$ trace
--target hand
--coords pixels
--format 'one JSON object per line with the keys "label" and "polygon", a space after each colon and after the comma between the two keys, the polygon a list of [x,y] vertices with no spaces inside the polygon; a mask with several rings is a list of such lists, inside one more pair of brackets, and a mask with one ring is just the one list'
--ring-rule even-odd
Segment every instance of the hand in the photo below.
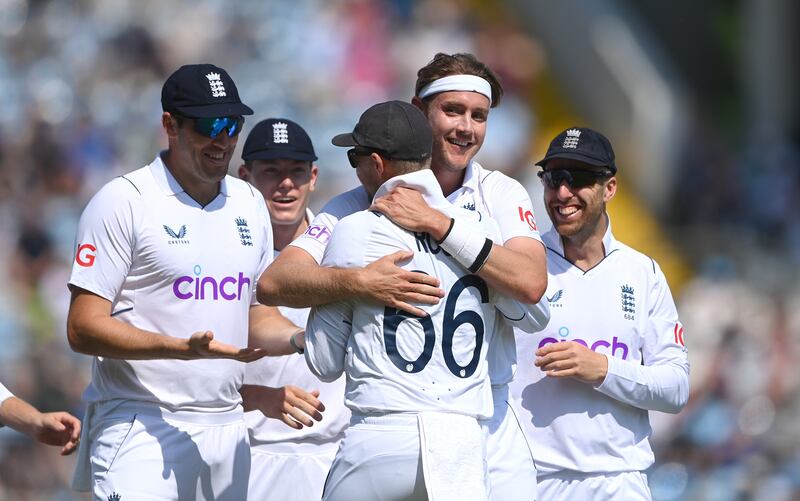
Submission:
{"label": "hand", "polygon": [[550,377],[572,377],[586,383],[598,385],[604,381],[608,368],[608,361],[605,355],[600,354],[579,343],[571,341],[549,343],[537,350],[535,364]]}
{"label": "hand", "polygon": [[444,291],[439,288],[439,279],[424,273],[407,271],[397,266],[397,262],[408,260],[414,255],[412,251],[399,251],[382,258],[365,267],[363,271],[360,289],[365,297],[384,305],[402,310],[414,315],[421,317],[428,314],[423,310],[408,303],[437,304],[440,298],[444,296]]}
{"label": "hand", "polygon": [[292,428],[299,429],[312,426],[314,421],[322,421],[322,416],[321,412],[325,410],[324,404],[316,398],[320,395],[319,389],[308,392],[291,384],[280,388],[274,388],[263,386],[250,386],[250,404],[263,413],[267,417],[280,420]]}
{"label": "hand", "polygon": [[429,233],[432,237],[438,241],[442,239],[450,226],[450,218],[437,210],[430,207],[419,192],[412,188],[400,186],[394,189],[384,196],[374,200],[371,209],[381,212],[399,226],[407,230],[412,231]]}
{"label": "hand", "polygon": [[215,341],[213,332],[209,331],[200,331],[193,333],[189,340],[190,354],[188,359],[220,359],[218,358],[233,359],[242,362],[251,362],[260,359],[267,355],[267,351],[259,348],[238,348],[232,345]]}
{"label": "hand", "polygon": [[33,434],[38,441],[47,445],[62,446],[61,455],[65,456],[74,452],[77,448],[80,440],[81,424],[80,420],[66,412],[52,412],[48,413],[42,413],[38,422],[34,425]]}

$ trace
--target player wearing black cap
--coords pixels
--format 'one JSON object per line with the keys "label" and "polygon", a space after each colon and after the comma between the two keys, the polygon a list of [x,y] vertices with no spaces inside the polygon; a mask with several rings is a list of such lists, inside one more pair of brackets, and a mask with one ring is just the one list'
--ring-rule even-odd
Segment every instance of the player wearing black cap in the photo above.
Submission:
{"label": "player wearing black cap", "polygon": [[554,137],[544,158],[537,163],[544,188],[544,202],[554,228],[542,236],[547,247],[548,287],[546,294],[553,315],[549,326],[538,334],[517,337],[519,368],[511,386],[519,414],[539,471],[539,500],[587,499],[600,500],[650,500],[645,470],[655,462],[649,442],[649,411],[679,413],[689,396],[689,366],[680,322],[666,279],[654,260],[614,239],[605,205],[613,199],[617,187],[615,155],[608,138],[590,128],[572,127]]}
{"label": "player wearing black cap", "polygon": [[92,491],[96,499],[244,499],[247,491],[250,456],[240,394],[245,365],[267,354],[291,353],[290,336],[298,330],[276,310],[256,303],[254,293],[255,282],[272,259],[272,234],[264,199],[250,184],[226,175],[244,118],[253,111],[241,102],[235,84],[224,69],[208,64],[182,66],[168,78],[162,89],[162,122],[169,146],[148,165],[108,182],[92,199],[82,214],[77,233],[75,258],[69,284],[72,293],[67,329],[72,350],[94,356],[92,380],[83,397],[88,403],[73,488]]}

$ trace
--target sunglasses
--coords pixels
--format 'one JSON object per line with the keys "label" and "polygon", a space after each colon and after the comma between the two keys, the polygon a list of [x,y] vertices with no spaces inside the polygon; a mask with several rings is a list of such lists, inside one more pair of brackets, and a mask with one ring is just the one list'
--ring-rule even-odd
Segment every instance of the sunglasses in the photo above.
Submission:
{"label": "sunglasses", "polygon": [[214,139],[225,129],[229,137],[235,137],[240,133],[244,122],[244,117],[240,116],[233,116],[231,117],[209,118],[196,118],[192,119],[194,123],[194,130],[198,133],[209,138]]}
{"label": "sunglasses", "polygon": [[611,177],[612,174],[610,170],[597,171],[581,169],[554,169],[552,170],[544,170],[537,173],[538,177],[543,181],[546,186],[552,189],[558,189],[562,183],[566,183],[570,188],[581,188],[591,186],[602,179]]}
{"label": "sunglasses", "polygon": [[372,149],[360,148],[354,148],[347,151],[347,156],[350,164],[353,168],[357,168],[358,164],[357,156],[368,156],[374,153],[382,154],[380,151]]}

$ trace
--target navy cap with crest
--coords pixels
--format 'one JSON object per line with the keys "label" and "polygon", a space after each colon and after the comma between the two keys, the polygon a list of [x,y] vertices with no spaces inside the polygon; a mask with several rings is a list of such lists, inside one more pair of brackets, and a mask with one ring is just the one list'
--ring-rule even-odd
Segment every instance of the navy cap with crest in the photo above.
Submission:
{"label": "navy cap with crest", "polygon": [[332,144],[345,147],[358,147],[375,150],[383,154],[389,159],[406,160],[423,160],[431,155],[432,147],[432,131],[428,121],[423,112],[415,106],[409,103],[401,101],[389,101],[374,105],[366,110],[360,117],[352,133],[339,134],[332,139]]}
{"label": "navy cap with crest", "polygon": [[162,88],[161,101],[163,110],[190,118],[213,118],[246,115],[253,115],[253,110],[241,102],[236,86],[231,78],[225,70],[210,64],[193,64],[182,66],[167,78]]}
{"label": "navy cap with crest", "polygon": [[259,122],[248,135],[243,148],[242,158],[246,161],[255,160],[282,159],[289,159],[314,162],[317,158],[312,142],[305,130],[296,122],[282,118],[271,118]]}
{"label": "navy cap with crest", "polygon": [[581,127],[572,127],[558,134],[551,142],[544,158],[535,164],[546,169],[546,163],[555,158],[562,158],[575,160],[599,167],[608,167],[615,175],[617,171],[614,151],[608,139],[602,134],[589,128]]}

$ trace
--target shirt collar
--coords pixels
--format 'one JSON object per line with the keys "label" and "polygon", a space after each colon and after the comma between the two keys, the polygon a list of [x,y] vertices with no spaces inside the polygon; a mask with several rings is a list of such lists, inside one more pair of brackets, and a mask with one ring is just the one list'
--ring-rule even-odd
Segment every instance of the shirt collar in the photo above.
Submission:
{"label": "shirt collar", "polygon": [[451,205],[444,196],[440,186],[433,172],[428,168],[413,172],[393,177],[380,186],[376,193],[375,198],[383,196],[396,187],[401,186],[407,186],[420,192],[427,204],[431,207],[446,207]]}
{"label": "shirt collar", "polygon": [[[167,167],[163,160],[163,156],[167,154],[165,149],[158,154],[153,162],[149,166],[151,172],[157,184],[165,195],[175,195],[185,192],[183,188]],[[227,179],[227,175],[220,181],[220,193],[224,196],[228,197]]]}
{"label": "shirt collar", "polygon": [[[557,251],[561,256],[565,256],[562,239],[556,230],[554,225],[542,237],[543,240],[547,247]],[[602,239],[604,251],[604,256],[608,256],[613,251],[619,248],[618,242],[614,237],[611,228],[610,216],[606,213],[605,215],[607,219],[608,223],[607,229]]]}
{"label": "shirt collar", "polygon": [[478,163],[474,161],[470,161],[466,167],[462,187],[467,188],[473,191],[477,191],[480,178],[479,170],[481,167]]}

